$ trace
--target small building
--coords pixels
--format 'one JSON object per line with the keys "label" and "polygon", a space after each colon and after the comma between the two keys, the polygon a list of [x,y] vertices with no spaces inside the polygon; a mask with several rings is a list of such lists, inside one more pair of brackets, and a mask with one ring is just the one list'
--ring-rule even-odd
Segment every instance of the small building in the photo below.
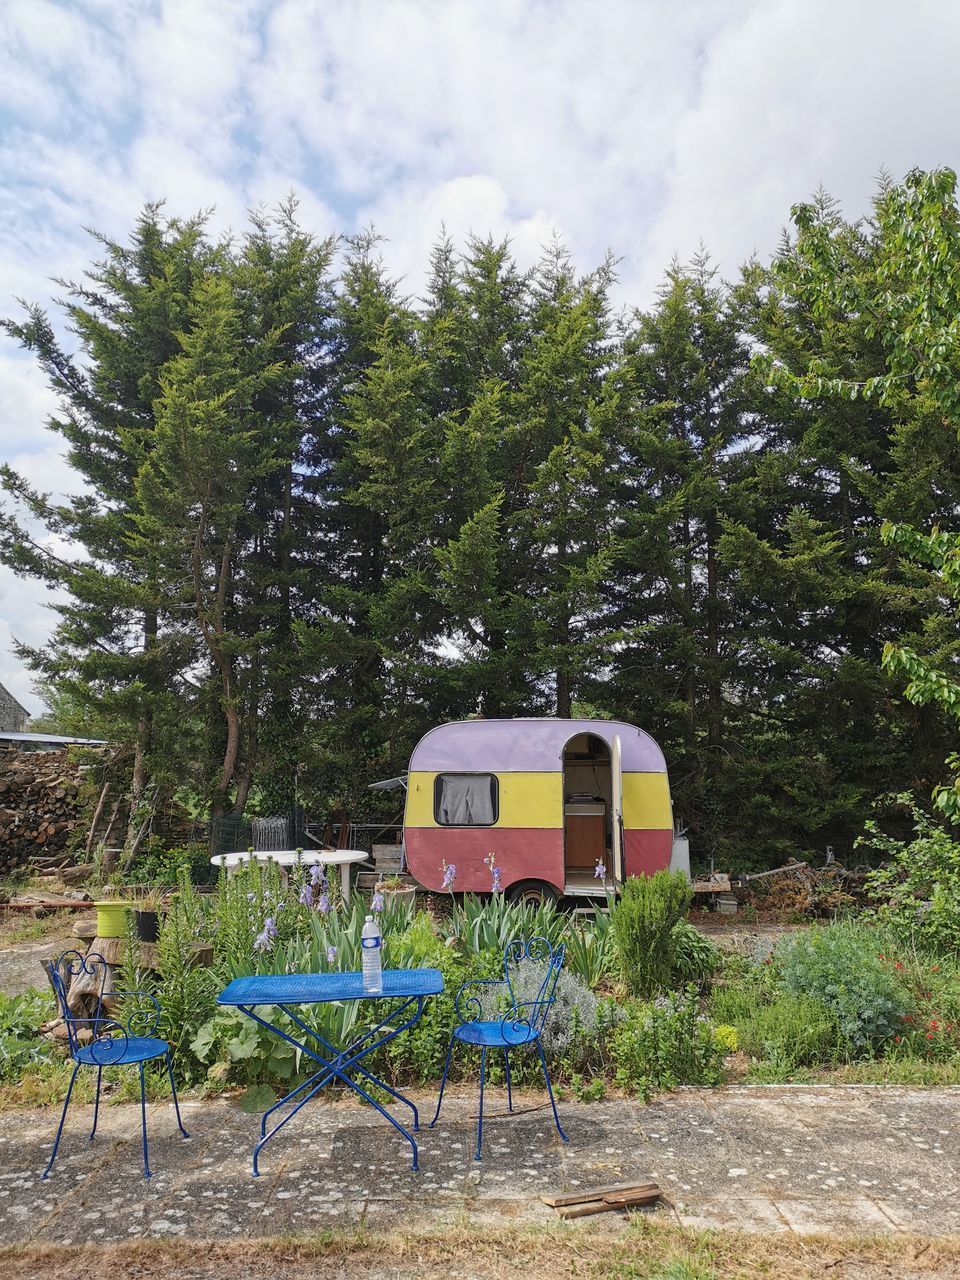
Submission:
{"label": "small building", "polygon": [[4,686],[0,683],[0,731],[20,733],[25,731],[30,714]]}

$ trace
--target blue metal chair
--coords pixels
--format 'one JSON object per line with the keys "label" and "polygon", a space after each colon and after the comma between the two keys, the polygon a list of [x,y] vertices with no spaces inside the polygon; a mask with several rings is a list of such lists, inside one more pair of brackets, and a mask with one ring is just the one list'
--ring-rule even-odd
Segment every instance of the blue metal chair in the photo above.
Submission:
{"label": "blue metal chair", "polygon": [[[569,1141],[560,1124],[541,1040],[542,1031],[552,1005],[565,951],[562,945],[554,949],[542,936],[527,940],[515,939],[504,950],[504,979],[474,980],[462,985],[454,999],[460,1024],[453,1031],[448,1048],[436,1113],[429,1126],[433,1128],[438,1120],[454,1047],[457,1042],[481,1047],[479,1102],[476,1160],[481,1160],[484,1089],[488,1049],[501,1049],[504,1056],[509,1111],[513,1112],[509,1054],[511,1049],[533,1045],[539,1056],[557,1130],[563,1142]],[[528,963],[544,970],[531,999],[518,999],[521,967]]]}
{"label": "blue metal chair", "polygon": [[[143,1163],[145,1177],[152,1177],[148,1161],[144,1067],[147,1062],[163,1057],[166,1062],[179,1129],[184,1138],[190,1138],[181,1121],[172,1068],[172,1057],[169,1043],[155,1036],[160,1010],[158,1002],[149,992],[105,990],[109,965],[97,952],[84,956],[76,951],[67,951],[47,970],[67,1032],[70,1055],[75,1062],[52,1151],[42,1178],[47,1179],[56,1157],[74,1084],[81,1066],[97,1067],[97,1083],[93,1125],[88,1140],[93,1141],[97,1127],[103,1067],[138,1065],[140,1078]],[[68,992],[72,979],[81,976],[92,981],[87,984],[95,1007],[92,1017],[76,1017],[68,1003]],[[148,1006],[135,1009],[123,1021],[109,1009],[114,1003],[133,998]],[[79,1033],[89,1028],[91,1038]]]}

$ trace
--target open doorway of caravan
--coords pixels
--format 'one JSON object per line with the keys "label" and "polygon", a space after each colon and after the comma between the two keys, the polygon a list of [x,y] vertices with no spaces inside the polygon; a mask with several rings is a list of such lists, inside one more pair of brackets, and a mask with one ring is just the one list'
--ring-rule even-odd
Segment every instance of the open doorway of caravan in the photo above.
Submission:
{"label": "open doorway of caravan", "polygon": [[[568,741],[563,752],[563,809],[565,896],[600,896],[619,876],[617,815],[619,811],[619,787],[614,778],[615,751],[596,734],[579,733]],[[602,863],[604,870],[603,881],[596,876],[597,863]]]}

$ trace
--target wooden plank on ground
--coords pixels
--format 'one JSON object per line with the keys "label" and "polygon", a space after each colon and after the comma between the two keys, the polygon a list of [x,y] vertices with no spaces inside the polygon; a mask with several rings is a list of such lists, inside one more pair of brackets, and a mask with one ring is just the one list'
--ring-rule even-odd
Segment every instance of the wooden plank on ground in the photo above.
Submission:
{"label": "wooden plank on ground", "polygon": [[690,887],[694,894],[702,894],[730,892],[732,886],[729,875],[724,873],[716,873],[712,878],[693,881]]}
{"label": "wooden plank on ground", "polygon": [[639,1207],[653,1203],[660,1198],[659,1188],[655,1188],[643,1195],[638,1194],[606,1197],[601,1200],[560,1207],[556,1211],[561,1219],[570,1219],[599,1214],[600,1213]]}
{"label": "wooden plank on ground", "polygon": [[540,1195],[541,1201],[550,1207],[557,1208],[585,1203],[602,1201],[607,1197],[620,1197],[631,1194],[647,1195],[660,1193],[658,1183],[649,1180],[642,1182],[629,1182],[549,1195]]}

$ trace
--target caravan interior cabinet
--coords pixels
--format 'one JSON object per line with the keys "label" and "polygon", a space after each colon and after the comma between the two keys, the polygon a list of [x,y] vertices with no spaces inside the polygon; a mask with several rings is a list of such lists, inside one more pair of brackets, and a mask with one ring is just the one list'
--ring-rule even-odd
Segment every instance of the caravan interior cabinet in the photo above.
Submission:
{"label": "caravan interior cabinet", "polygon": [[567,802],[564,807],[565,849],[565,861],[567,870],[573,872],[593,872],[598,861],[605,861],[606,847],[605,837],[606,811],[604,803]]}

